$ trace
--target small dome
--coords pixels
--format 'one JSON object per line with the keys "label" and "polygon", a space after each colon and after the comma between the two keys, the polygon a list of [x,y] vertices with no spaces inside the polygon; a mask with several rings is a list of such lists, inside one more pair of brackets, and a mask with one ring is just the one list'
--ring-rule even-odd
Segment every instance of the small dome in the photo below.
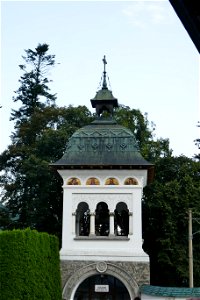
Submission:
{"label": "small dome", "polygon": [[96,120],[89,125],[83,127],[75,132],[71,137],[67,145],[66,150],[62,158],[53,165],[68,167],[72,166],[77,167],[83,166],[88,167],[108,167],[130,166],[139,167],[150,166],[151,164],[146,161],[140,154],[134,134],[130,130],[123,126],[117,124],[115,120],[111,119],[103,119],[101,118]]}

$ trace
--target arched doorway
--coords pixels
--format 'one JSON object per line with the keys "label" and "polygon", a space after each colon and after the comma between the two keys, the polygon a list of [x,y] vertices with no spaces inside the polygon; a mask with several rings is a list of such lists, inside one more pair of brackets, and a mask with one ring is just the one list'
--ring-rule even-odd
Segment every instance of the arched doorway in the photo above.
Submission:
{"label": "arched doorway", "polygon": [[98,275],[94,275],[89,277],[82,282],[79,286],[75,293],[74,300],[129,300],[131,299],[129,293],[127,289],[121,281],[117,278],[113,276],[104,274],[100,274]]}

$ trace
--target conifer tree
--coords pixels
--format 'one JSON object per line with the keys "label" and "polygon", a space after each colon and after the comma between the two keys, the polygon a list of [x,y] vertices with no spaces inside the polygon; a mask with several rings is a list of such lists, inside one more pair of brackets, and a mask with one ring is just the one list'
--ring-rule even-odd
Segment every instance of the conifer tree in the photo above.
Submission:
{"label": "conifer tree", "polygon": [[20,86],[12,100],[21,104],[20,108],[12,111],[11,118],[14,122],[14,131],[11,137],[12,143],[0,156],[0,169],[1,171],[0,182],[2,189],[2,201],[10,213],[10,219],[6,227],[3,223],[4,228],[24,228],[28,227],[54,234],[61,238],[62,208],[62,185],[61,178],[56,171],[51,170],[50,163],[54,162],[61,158],[65,149],[67,140],[77,129],[91,122],[93,119],[91,112],[84,106],[74,107],[70,105],[67,107],[57,107],[55,102],[57,98],[55,94],[50,93],[49,85],[51,81],[47,78],[48,72],[55,64],[55,55],[48,55],[49,48],[47,44],[39,44],[34,52],[32,49],[25,50],[26,55],[23,57],[25,64],[19,66],[23,73],[19,80]]}
{"label": "conifer tree", "polygon": [[[55,224],[60,219],[58,214],[61,214],[61,202],[57,198],[61,197],[61,191],[57,192],[58,185],[52,183],[60,180],[59,177],[52,175],[49,171],[48,162],[54,154],[50,146],[46,149],[45,153],[40,153],[39,144],[41,148],[41,138],[44,146],[44,136],[48,131],[53,140],[54,127],[58,117],[58,111],[55,105],[56,95],[50,93],[49,85],[50,81],[47,77],[47,71],[55,65],[55,55],[48,55],[49,46],[46,44],[39,44],[34,51],[30,49],[25,50],[26,55],[23,58],[25,64],[18,66],[24,72],[19,81],[20,85],[19,89],[15,92],[16,96],[12,100],[21,104],[18,110],[12,110],[11,119],[15,122],[14,127],[15,131],[11,135],[12,144],[0,155],[0,166],[3,173],[1,177],[1,186],[3,186],[3,200],[11,213],[12,221],[10,227],[18,227],[22,228],[29,227],[35,228],[39,230],[45,230],[51,232],[56,230],[51,228],[52,220]],[[50,223],[46,229],[47,219]],[[52,203],[52,197],[56,198]]]}
{"label": "conifer tree", "polygon": [[54,67],[55,63],[55,55],[49,55],[47,54],[49,46],[46,44],[39,44],[34,51],[30,49],[25,50],[26,56],[22,56],[26,64],[19,65],[20,69],[24,72],[19,81],[21,85],[16,92],[16,97],[13,97],[14,102],[21,101],[22,105],[19,110],[13,110],[11,120],[16,120],[16,128],[20,124],[29,119],[37,108],[43,109],[47,105],[53,105],[57,97],[49,92],[48,82],[50,82],[46,76],[50,66]]}

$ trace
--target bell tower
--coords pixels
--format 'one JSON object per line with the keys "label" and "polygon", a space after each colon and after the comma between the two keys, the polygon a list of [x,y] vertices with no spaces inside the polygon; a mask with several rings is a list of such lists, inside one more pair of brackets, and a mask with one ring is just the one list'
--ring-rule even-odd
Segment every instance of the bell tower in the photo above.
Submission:
{"label": "bell tower", "polygon": [[[96,119],[90,124],[76,131],[69,140],[63,157],[53,164],[63,179],[63,212],[62,245],[60,253],[63,288],[63,299],[70,300],[87,299],[102,299],[128,300],[137,298],[140,285],[149,283],[149,258],[142,248],[142,224],[141,203],[143,188],[152,177],[153,165],[145,160],[139,152],[134,134],[129,129],[117,124],[114,118],[114,108],[118,107],[118,102],[107,86],[106,59],[104,55],[103,62],[104,67],[102,85],[91,102],[92,107],[96,109]],[[106,298],[101,298],[104,294]]]}

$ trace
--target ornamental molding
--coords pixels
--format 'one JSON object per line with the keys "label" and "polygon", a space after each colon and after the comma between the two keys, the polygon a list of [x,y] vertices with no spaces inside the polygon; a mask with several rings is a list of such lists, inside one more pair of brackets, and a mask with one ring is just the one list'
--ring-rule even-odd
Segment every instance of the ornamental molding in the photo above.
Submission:
{"label": "ornamental molding", "polygon": [[108,267],[106,262],[100,262],[96,264],[96,270],[100,273],[105,273],[107,269],[107,267]]}
{"label": "ornamental molding", "polygon": [[[97,134],[95,136],[89,135],[85,140],[84,136],[79,136],[70,138],[68,143],[66,147],[66,151],[73,152],[77,152],[76,151],[80,152],[85,151],[92,151],[96,152],[99,148],[102,151],[112,151],[116,150],[117,151],[128,152],[133,150],[135,151],[139,151],[138,149],[138,145],[134,137],[132,136],[126,136],[128,135],[123,136],[122,133],[120,136],[116,135],[98,134],[98,137]],[[105,137],[105,139],[101,139],[101,137]]]}
{"label": "ornamental molding", "polygon": [[75,137],[101,137],[99,136],[106,137],[114,137],[112,136],[121,137],[134,138],[134,136],[132,132],[126,128],[125,127],[123,128],[93,128],[87,129],[83,128],[75,132],[72,136],[72,138]]}

